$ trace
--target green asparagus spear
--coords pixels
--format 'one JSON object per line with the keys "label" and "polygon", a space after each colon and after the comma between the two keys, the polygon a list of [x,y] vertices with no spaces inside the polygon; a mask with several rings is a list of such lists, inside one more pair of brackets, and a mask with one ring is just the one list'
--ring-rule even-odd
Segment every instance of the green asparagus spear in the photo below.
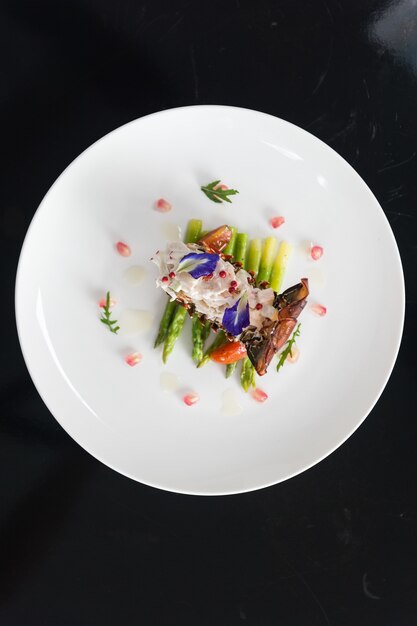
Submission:
{"label": "green asparagus spear", "polygon": [[178,305],[173,316],[166,339],[165,339],[162,358],[165,364],[168,358],[171,353],[177,340],[181,333],[184,325],[187,314],[187,310],[182,306]]}
{"label": "green asparagus spear", "polygon": [[197,316],[192,317],[192,338],[193,344],[192,357],[195,362],[199,363],[203,357],[203,344],[204,346],[203,335],[205,328],[203,324],[202,324]]}
{"label": "green asparagus spear", "polygon": [[237,228],[232,226],[229,227],[232,232],[232,236],[229,242],[226,247],[223,251],[223,254],[232,256],[234,255],[234,251],[237,233]]}
{"label": "green asparagus spear", "polygon": [[255,379],[255,373],[256,375],[255,369],[248,357],[245,357],[242,361],[241,376],[240,376],[242,388],[247,392],[251,386],[254,387],[256,386]]}
{"label": "green asparagus spear", "polygon": [[192,322],[192,330],[193,348],[192,357],[195,362],[199,364],[203,358],[204,354],[204,346],[206,341],[210,334],[211,330],[211,323],[207,321],[207,322],[203,324],[198,320],[197,316],[194,316]]}
{"label": "green asparagus spear", "polygon": [[234,261],[239,263],[244,264],[246,256],[246,252],[248,240],[248,235],[245,233],[239,233],[236,235],[236,239],[234,253]]}
{"label": "green asparagus spear", "polygon": [[[248,235],[245,233],[236,233],[236,229],[234,235],[235,236],[234,251],[228,253],[225,251],[226,254],[233,254],[233,261],[240,263],[245,266],[247,244],[248,242]],[[226,365],[225,374],[227,378],[231,376],[235,370],[237,365],[237,362]]]}
{"label": "green asparagus spear", "polygon": [[213,351],[218,347],[223,344],[226,340],[224,332],[221,329],[217,334],[213,342],[204,353],[203,357],[197,367],[199,368],[206,364],[210,360],[210,356]]}
{"label": "green asparagus spear", "polygon": [[262,245],[260,239],[253,239],[250,243],[249,247],[246,261],[245,268],[248,272],[252,272],[256,275],[258,274],[261,256]]}
{"label": "green asparagus spear", "polygon": [[274,291],[279,293],[282,285],[283,279],[292,249],[291,245],[288,242],[282,241],[279,246],[277,255],[272,267],[272,270],[270,280],[270,286]]}
{"label": "green asparagus spear", "polygon": [[204,325],[202,334],[203,344],[204,344],[208,337],[209,337],[211,329],[211,323],[207,321]]}
{"label": "green asparagus spear", "polygon": [[225,375],[227,379],[228,378],[233,374],[236,369],[238,361],[236,361],[234,362],[226,365]]}
{"label": "green asparagus spear", "polygon": [[[171,317],[170,323],[167,326],[165,332],[165,337],[159,343],[164,341],[163,358],[164,364],[172,351],[176,342],[182,331],[187,313],[186,309],[175,303],[175,307]],[[192,219],[188,223],[184,239],[185,243],[194,243],[198,241],[202,228],[202,220]],[[163,318],[165,313],[170,303],[167,303]]]}
{"label": "green asparagus spear", "polygon": [[196,243],[199,239],[201,235],[202,227],[202,221],[197,219],[192,219],[188,222],[184,240],[185,243]]}
{"label": "green asparagus spear", "polygon": [[271,274],[274,257],[275,250],[276,246],[276,239],[273,237],[268,237],[265,241],[260,261],[259,272],[257,278],[258,284],[265,281],[269,282]]}
{"label": "green asparagus spear", "polygon": [[[247,271],[252,270],[257,274],[259,267],[261,252],[261,243],[259,239],[251,241],[244,263],[244,269]],[[242,361],[241,377],[240,377],[242,386],[246,392],[250,385],[255,385],[255,370],[248,357],[245,357]],[[226,377],[230,376],[237,367],[237,362],[227,365]]]}
{"label": "green asparagus spear", "polygon": [[171,322],[175,311],[178,304],[174,301],[168,301],[165,308],[160,324],[158,334],[154,344],[154,348],[158,347],[162,343],[165,341],[168,331]]}

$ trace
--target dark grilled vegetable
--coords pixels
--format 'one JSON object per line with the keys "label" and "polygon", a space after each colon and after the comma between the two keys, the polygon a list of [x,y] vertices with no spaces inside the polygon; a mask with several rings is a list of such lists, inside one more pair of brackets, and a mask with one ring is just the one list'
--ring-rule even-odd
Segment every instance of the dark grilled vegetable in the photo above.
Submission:
{"label": "dark grilled vegetable", "polygon": [[265,319],[263,326],[259,329],[253,326],[248,327],[243,333],[240,339],[246,346],[247,354],[260,377],[265,374],[269,364],[276,353],[288,340],[296,325],[298,317],[305,306],[309,292],[307,279],[303,278],[300,283],[288,289],[281,294],[277,294],[274,300],[274,306],[278,311],[278,320],[274,320]]}

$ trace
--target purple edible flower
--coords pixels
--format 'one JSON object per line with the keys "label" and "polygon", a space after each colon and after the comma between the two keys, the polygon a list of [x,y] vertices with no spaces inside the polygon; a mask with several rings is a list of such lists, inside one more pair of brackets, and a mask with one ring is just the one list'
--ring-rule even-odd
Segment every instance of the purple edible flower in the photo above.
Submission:
{"label": "purple edible flower", "polygon": [[250,323],[248,297],[246,292],[232,307],[226,309],[222,319],[222,323],[225,329],[230,333],[235,336],[239,335],[245,327],[249,326]]}
{"label": "purple edible flower", "polygon": [[177,268],[176,272],[187,272],[195,279],[212,274],[214,272],[220,257],[216,254],[202,253],[191,253],[184,256],[181,260]]}

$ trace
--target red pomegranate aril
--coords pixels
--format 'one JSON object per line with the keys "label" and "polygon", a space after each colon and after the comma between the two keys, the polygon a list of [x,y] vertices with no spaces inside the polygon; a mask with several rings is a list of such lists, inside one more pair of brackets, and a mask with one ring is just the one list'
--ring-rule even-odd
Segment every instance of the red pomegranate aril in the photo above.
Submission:
{"label": "red pomegranate aril", "polygon": [[225,278],[227,274],[226,275],[226,271],[222,270],[219,273],[219,277],[221,278]]}
{"label": "red pomegranate aril", "polygon": [[174,273],[173,271],[169,273],[169,278],[173,279],[174,278],[176,277],[175,271]]}
{"label": "red pomegranate aril", "polygon": [[322,317],[326,315],[327,311],[327,308],[324,306],[320,304],[313,304],[310,306],[310,310],[318,316]]}
{"label": "red pomegranate aril", "polygon": [[268,394],[259,388],[256,388],[250,392],[254,400],[260,403],[261,403],[265,402],[268,398]]}
{"label": "red pomegranate aril", "polygon": [[310,253],[312,259],[315,260],[319,260],[322,256],[324,251],[322,247],[320,246],[315,245],[313,246],[312,247]]}
{"label": "red pomegranate aril", "polygon": [[213,277],[213,273],[211,273],[203,277],[203,280],[207,281],[212,279]]}
{"label": "red pomegranate aril", "polygon": [[160,212],[168,212],[172,209],[172,205],[166,200],[162,198],[161,198],[157,200],[156,205],[156,209]]}
{"label": "red pomegranate aril", "polygon": [[136,365],[141,362],[143,357],[142,356],[139,352],[135,352],[126,356],[125,359],[126,364],[132,367]]}
{"label": "red pomegranate aril", "polygon": [[237,281],[233,280],[230,282],[230,286],[233,288],[236,288],[238,284]]}
{"label": "red pomegranate aril", "polygon": [[161,278],[161,282],[168,282],[169,279],[168,276],[164,276]]}
{"label": "red pomegranate aril", "polygon": [[126,257],[130,256],[131,254],[131,250],[129,246],[125,243],[121,241],[120,241],[116,243],[116,247],[117,251],[121,256]]}
{"label": "red pomegranate aril", "polygon": [[198,394],[194,392],[190,392],[183,397],[183,401],[187,406],[191,406],[195,404],[199,401],[199,396]]}
{"label": "red pomegranate aril", "polygon": [[263,308],[263,304],[261,303],[257,303],[255,307],[257,311],[258,310],[261,310]]}
{"label": "red pomegranate aril", "polygon": [[270,224],[274,229],[278,228],[284,224],[285,222],[285,218],[282,216],[277,216],[270,219]]}
{"label": "red pomegranate aril", "polygon": [[228,293],[234,294],[236,291],[235,287],[231,287],[233,286],[229,287],[228,291],[230,292]]}

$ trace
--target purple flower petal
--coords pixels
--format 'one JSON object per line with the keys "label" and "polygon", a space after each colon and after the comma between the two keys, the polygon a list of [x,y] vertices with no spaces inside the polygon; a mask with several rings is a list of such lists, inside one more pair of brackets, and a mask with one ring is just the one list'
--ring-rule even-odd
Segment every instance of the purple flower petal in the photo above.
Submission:
{"label": "purple flower petal", "polygon": [[186,271],[195,279],[208,275],[214,272],[220,257],[216,254],[202,253],[191,253],[184,256],[181,260],[176,271],[179,272]]}
{"label": "purple flower petal", "polygon": [[222,319],[222,323],[225,329],[230,333],[235,336],[239,335],[245,327],[249,326],[250,322],[248,298],[246,293],[231,307],[226,309]]}

